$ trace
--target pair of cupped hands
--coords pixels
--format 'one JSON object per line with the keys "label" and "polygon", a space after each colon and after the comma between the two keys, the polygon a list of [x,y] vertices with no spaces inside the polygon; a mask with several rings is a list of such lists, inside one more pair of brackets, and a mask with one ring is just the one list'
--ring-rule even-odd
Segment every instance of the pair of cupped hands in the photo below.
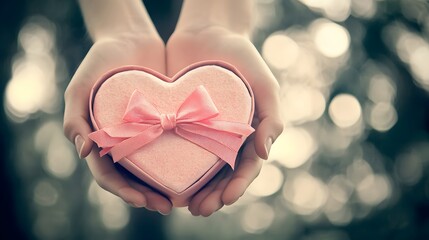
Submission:
{"label": "pair of cupped hands", "polygon": [[201,29],[191,29],[175,30],[166,45],[156,32],[146,32],[139,34],[120,33],[115,36],[103,37],[96,40],[72,78],[65,94],[64,132],[68,139],[74,143],[80,158],[86,158],[88,166],[95,180],[100,187],[116,195],[133,207],[144,207],[165,215],[170,213],[172,209],[172,204],[167,198],[149,187],[137,182],[116,168],[109,156],[99,157],[99,151],[96,145],[88,138],[88,134],[92,132],[89,115],[88,102],[92,86],[103,74],[112,69],[126,65],[138,65],[153,69],[170,77],[185,67],[193,63],[205,60],[219,60],[227,62],[235,66],[242,74],[250,84],[255,96],[255,115],[252,125],[256,130],[247,140],[237,160],[237,164],[234,171],[227,167],[220,171],[211,181],[192,197],[188,207],[189,211],[194,215],[208,216],[226,205],[232,204],[240,198],[259,173],[262,166],[262,159],[267,159],[272,144],[282,131],[283,127],[282,120],[279,113],[279,86],[275,78],[247,35],[221,26],[207,26]]}

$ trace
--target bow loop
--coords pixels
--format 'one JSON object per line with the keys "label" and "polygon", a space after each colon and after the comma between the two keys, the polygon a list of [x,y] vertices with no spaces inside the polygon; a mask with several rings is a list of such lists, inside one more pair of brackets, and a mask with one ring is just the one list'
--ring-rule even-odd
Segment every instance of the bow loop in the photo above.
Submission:
{"label": "bow loop", "polygon": [[152,123],[156,123],[160,119],[160,114],[156,107],[151,103],[147,101],[143,94],[135,89],[131,96],[126,109],[123,119],[126,122],[139,122]]}
{"label": "bow loop", "polygon": [[177,118],[182,122],[195,122],[216,117],[219,113],[219,112],[209,94],[203,86],[200,86],[190,94],[180,106],[177,112]]}
{"label": "bow loop", "polygon": [[209,94],[203,86],[198,86],[184,101],[179,107],[176,113],[160,113],[156,107],[146,99],[142,93],[136,90],[132,93],[123,118],[123,122],[117,125],[103,128],[90,134],[89,137],[101,148],[100,155],[110,153],[115,163],[116,162],[129,155],[158,138],[164,131],[173,130],[179,136],[199,146],[216,155],[223,160],[233,168],[238,151],[247,136],[249,136],[254,130],[252,127],[245,123],[225,121],[214,119],[220,114]]}

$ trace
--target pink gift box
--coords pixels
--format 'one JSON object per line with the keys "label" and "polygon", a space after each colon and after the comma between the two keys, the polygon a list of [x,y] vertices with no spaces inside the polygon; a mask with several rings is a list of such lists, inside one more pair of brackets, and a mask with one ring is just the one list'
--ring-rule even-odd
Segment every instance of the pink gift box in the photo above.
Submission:
{"label": "pink gift box", "polygon": [[102,149],[101,154],[109,154],[113,160],[143,181],[169,198],[176,207],[187,206],[190,198],[219,172],[224,167],[234,167],[237,151],[247,137],[253,130],[250,126],[254,111],[254,98],[250,86],[241,74],[232,66],[224,62],[216,61],[206,61],[191,65],[171,78],[165,76],[150,69],[136,66],[127,66],[116,69],[104,75],[93,87],[90,99],[90,114],[94,131],[90,136]]}

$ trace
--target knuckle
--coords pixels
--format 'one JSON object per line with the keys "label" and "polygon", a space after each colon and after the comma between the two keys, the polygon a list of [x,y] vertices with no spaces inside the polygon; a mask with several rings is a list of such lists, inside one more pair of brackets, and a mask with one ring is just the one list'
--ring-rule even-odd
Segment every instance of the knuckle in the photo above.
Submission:
{"label": "knuckle", "polygon": [[256,168],[253,177],[252,175],[252,179],[250,181],[249,185],[258,177],[260,173],[262,168],[262,164],[260,164],[260,167]]}
{"label": "knuckle", "polygon": [[284,125],[282,119],[278,117],[278,118],[275,119],[272,124],[275,136],[274,137],[273,141],[282,133],[284,129]]}
{"label": "knuckle", "polygon": [[280,91],[280,86],[279,82],[275,79],[274,80],[269,82],[271,83],[270,85],[273,90],[277,93],[281,92]]}
{"label": "knuckle", "polygon": [[69,85],[66,89],[64,93],[64,98],[66,101],[71,100],[75,97],[77,97],[79,92],[78,89],[77,89],[71,85]]}
{"label": "knuckle", "polygon": [[284,126],[283,122],[281,118],[277,118],[273,123],[274,128],[277,134],[279,134],[283,131],[284,127]]}
{"label": "knuckle", "polygon": [[107,191],[107,187],[105,183],[103,182],[105,181],[101,181],[103,180],[99,178],[95,178],[96,183],[100,186],[99,187]]}
{"label": "knuckle", "polygon": [[72,85],[69,85],[66,89],[64,93],[64,98],[65,100],[69,99],[69,98],[73,93],[73,89]]}
{"label": "knuckle", "polygon": [[73,101],[73,99],[80,98],[85,95],[88,90],[88,88],[86,85],[70,83],[66,89],[64,93],[64,98],[66,102],[71,101]]}
{"label": "knuckle", "polygon": [[109,183],[108,175],[110,174],[102,174],[96,177],[95,178],[96,183],[103,189],[110,192],[112,191],[109,188],[109,186],[108,181]]}
{"label": "knuckle", "polygon": [[73,129],[72,122],[70,120],[66,119],[65,118],[63,125],[63,131],[65,136],[71,141],[73,140],[71,139],[74,131]]}

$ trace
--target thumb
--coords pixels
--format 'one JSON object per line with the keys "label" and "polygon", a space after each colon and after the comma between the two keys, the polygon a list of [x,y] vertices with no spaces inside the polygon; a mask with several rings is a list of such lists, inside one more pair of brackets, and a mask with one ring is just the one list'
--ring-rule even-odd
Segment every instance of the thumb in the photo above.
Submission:
{"label": "thumb", "polygon": [[254,89],[256,108],[256,115],[259,121],[259,123],[256,128],[255,137],[255,149],[258,156],[264,159],[267,159],[272,144],[277,138],[283,130],[283,121],[281,117],[280,111],[279,88],[275,81],[275,84],[267,84],[263,86],[259,86]]}
{"label": "thumb", "polygon": [[89,93],[78,92],[70,85],[65,94],[65,104],[64,123],[63,127],[65,135],[71,142],[75,144],[76,150],[80,158],[82,159],[88,156],[91,151],[93,143],[91,139],[90,140],[88,136],[92,131],[88,121],[89,119],[88,107],[88,103]]}
{"label": "thumb", "polygon": [[242,51],[236,55],[241,57],[236,61],[231,62],[236,63],[236,67],[241,70],[245,77],[251,85],[255,99],[255,109],[256,127],[254,143],[255,147],[255,151],[258,156],[263,159],[267,159],[272,144],[281,133],[283,130],[283,121],[280,112],[280,87],[275,77],[258,52],[253,46],[251,51]]}
{"label": "thumb", "polygon": [[281,133],[283,129],[283,125],[281,121],[277,117],[273,116],[269,116],[261,120],[255,132],[255,147],[257,155],[262,158],[266,160],[268,157],[271,146],[273,143]]}

